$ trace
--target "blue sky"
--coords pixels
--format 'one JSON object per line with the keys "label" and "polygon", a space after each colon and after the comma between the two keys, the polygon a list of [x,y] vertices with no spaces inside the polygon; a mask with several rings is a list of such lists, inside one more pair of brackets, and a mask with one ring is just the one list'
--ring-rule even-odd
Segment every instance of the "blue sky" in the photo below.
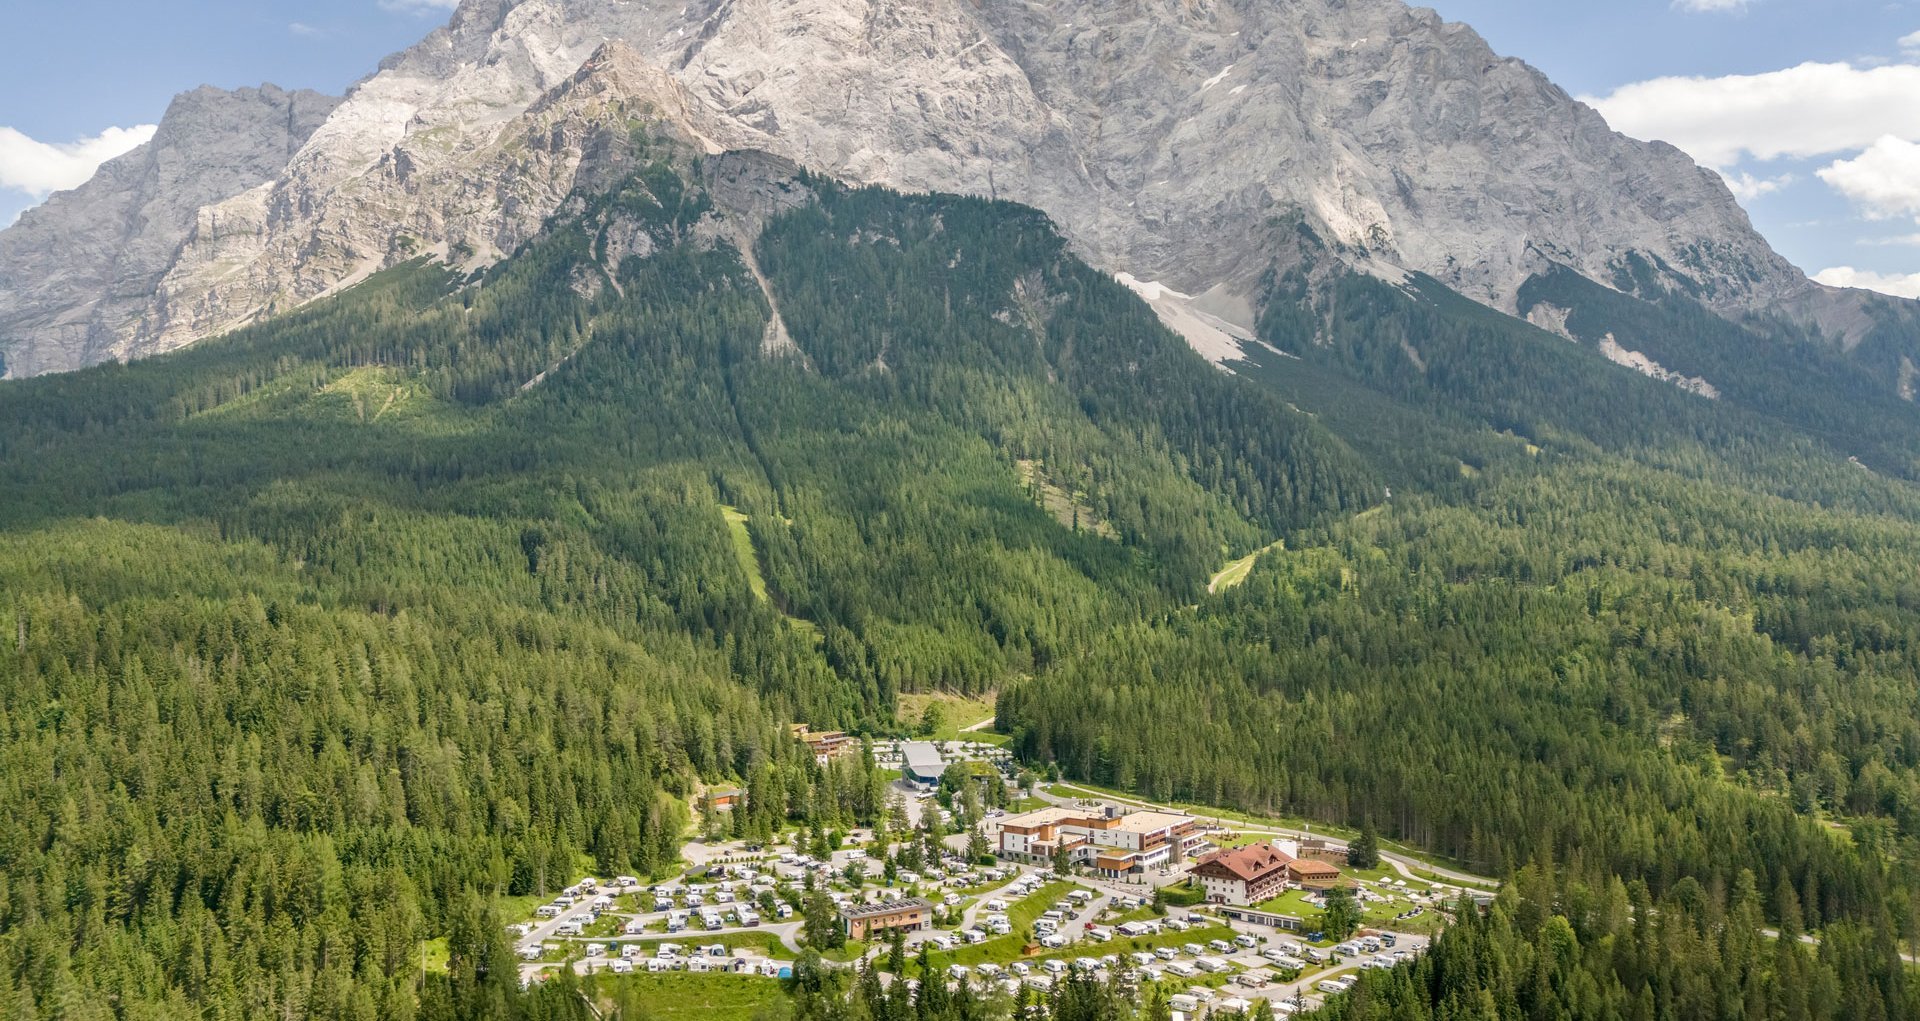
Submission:
{"label": "blue sky", "polygon": [[[1445,17],[1474,25],[1501,53],[1527,59],[1573,94],[1595,101],[1618,129],[1673,142],[1729,177],[1760,229],[1796,264],[1834,280],[1920,295],[1920,0],[1430,0]],[[31,58],[0,61],[0,223],[142,137],[140,127],[157,122],[172,94],[205,83],[229,87],[267,82],[337,93],[446,17],[451,0],[67,0],[26,0],[5,17],[12,39],[30,42]]]}

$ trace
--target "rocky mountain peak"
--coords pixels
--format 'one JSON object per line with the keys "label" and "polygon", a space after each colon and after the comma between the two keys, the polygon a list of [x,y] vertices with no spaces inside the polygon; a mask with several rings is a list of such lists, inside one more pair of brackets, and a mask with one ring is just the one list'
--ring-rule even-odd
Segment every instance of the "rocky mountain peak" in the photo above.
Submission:
{"label": "rocky mountain peak", "polygon": [[[1849,338],[1872,326],[1859,297],[1814,286],[1763,241],[1720,180],[1671,147],[1629,140],[1522,62],[1497,56],[1473,30],[1394,0],[626,0],[467,0],[444,26],[357,85],[259,188],[211,187],[157,283],[145,276],[146,310],[117,318],[80,360],[161,352],[318,297],[423,251],[472,267],[503,257],[534,233],[577,183],[586,128],[616,114],[647,115],[708,150],[755,148],[852,182],[985,195],[1028,203],[1048,212],[1085,256],[1107,270],[1204,298],[1209,314],[1243,326],[1296,227],[1306,227],[1353,267],[1426,273],[1480,302],[1513,313],[1524,282],[1557,264],[1607,284],[1633,259],[1728,316],[1779,310]],[[24,325],[17,287],[0,291],[1,336],[18,351],[50,343]],[[70,363],[27,353],[28,372]],[[100,198],[96,214],[113,221],[125,208]]]}
{"label": "rocky mountain peak", "polygon": [[0,348],[11,376],[75,369],[125,355],[124,343],[149,311],[156,288],[205,207],[271,182],[340,101],[311,91],[289,91],[270,85],[232,90],[203,86],[174,98],[150,142],[102,166],[93,179],[73,191],[56,194],[0,234]]}

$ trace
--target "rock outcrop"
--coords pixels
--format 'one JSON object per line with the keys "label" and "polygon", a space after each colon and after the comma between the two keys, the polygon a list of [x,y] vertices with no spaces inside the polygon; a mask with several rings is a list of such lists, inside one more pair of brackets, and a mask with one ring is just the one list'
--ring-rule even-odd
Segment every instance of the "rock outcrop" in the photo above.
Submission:
{"label": "rock outcrop", "polygon": [[0,356],[14,377],[67,370],[133,354],[129,344],[152,309],[160,280],[171,269],[189,233],[218,229],[202,220],[205,208],[272,183],[338,104],[337,98],[265,87],[232,91],[204,87],[175,98],[150,142],[104,165],[89,182],[28,211],[0,236]]}
{"label": "rock outcrop", "polygon": [[[611,107],[581,97],[639,97],[616,113],[665,120],[709,148],[756,148],[853,182],[989,195],[1044,209],[1094,264],[1198,298],[1223,327],[1244,326],[1263,275],[1304,226],[1357,266],[1425,272],[1474,299],[1511,313],[1523,282],[1556,263],[1611,284],[1631,258],[1726,315],[1785,314],[1854,341],[1884,316],[1879,299],[1817,286],[1765,244],[1719,178],[1669,146],[1624,138],[1526,64],[1497,56],[1472,30],[1393,0],[523,0],[466,0],[448,24],[362,81],[266,183],[174,189],[199,207],[160,270],[121,274],[124,309],[103,320],[81,310],[82,291],[36,299],[41,321],[23,315],[18,270],[0,292],[0,339],[20,373],[162,351],[298,305],[422,252],[474,267],[508,255],[560,206],[590,160],[577,117],[604,124]],[[105,223],[124,221],[116,187],[87,188],[63,199]],[[87,317],[87,343],[41,327]],[[0,252],[35,247],[14,230],[0,236]],[[74,273],[57,255],[50,276]]]}

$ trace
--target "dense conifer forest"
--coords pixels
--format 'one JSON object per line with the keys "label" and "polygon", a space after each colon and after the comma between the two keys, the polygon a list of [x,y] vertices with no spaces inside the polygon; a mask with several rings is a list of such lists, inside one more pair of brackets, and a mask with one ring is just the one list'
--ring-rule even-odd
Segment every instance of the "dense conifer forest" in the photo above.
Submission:
{"label": "dense conifer forest", "polygon": [[[1277,276],[1256,357],[1223,373],[1200,360],[1124,287],[1075,260],[1042,215],[1013,205],[791,181],[811,199],[770,221],[749,253],[718,233],[701,161],[662,147],[649,170],[571,211],[528,250],[473,281],[415,263],[286,317],[166,357],[0,387],[0,391],[0,1016],[26,1018],[647,1017],[617,983],[518,990],[494,904],[554,892],[581,869],[669,876],[705,785],[745,785],[744,829],[870,824],[884,807],[869,770],[819,767],[784,735],[789,721],[889,735],[902,692],[998,693],[999,725],[1029,764],[1159,797],[1359,823],[1515,882],[1416,966],[1370,978],[1326,1013],[1343,1018],[1912,1018],[1920,1015],[1898,955],[1920,945],[1920,495],[1911,486],[1920,421],[1909,406],[1834,403],[1858,380],[1833,374],[1821,400],[1777,401],[1761,385],[1713,403],[1609,366],[1588,349],[1468,307],[1429,284]],[[785,1012],[805,1018],[1002,1018],[1026,1006],[939,987],[911,1003],[866,974],[804,961]],[[1050,1006],[1058,1019],[1165,1018],[1166,1005],[1069,982]],[[1272,546],[1242,586],[1209,595],[1207,580],[1229,560]],[[647,232],[653,254],[608,264],[608,225]],[[1685,307],[1640,304],[1648,337],[1681,328]],[[447,974],[421,975],[420,944],[443,938]],[[794,349],[770,342],[775,305]]]}

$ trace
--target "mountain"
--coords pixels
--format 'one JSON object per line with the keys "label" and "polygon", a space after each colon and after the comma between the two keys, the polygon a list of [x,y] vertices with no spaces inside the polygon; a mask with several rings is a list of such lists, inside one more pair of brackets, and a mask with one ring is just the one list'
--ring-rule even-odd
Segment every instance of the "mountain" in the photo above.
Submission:
{"label": "mountain", "polygon": [[[0,779],[4,999],[13,1015],[53,1019],[102,1002],[140,1016],[466,1019],[646,1017],[684,986],[520,984],[504,928],[584,870],[679,881],[684,836],[843,832],[888,818],[880,773],[815,763],[786,722],[897,736],[905,693],[997,693],[996,725],[1026,766],[1162,798],[1360,826],[1515,882],[1488,917],[1504,949],[1469,954],[1475,923],[1419,964],[1376,979],[1417,1003],[1580,1004],[1555,1016],[1746,1016],[1916,1016],[1897,956],[1911,950],[1920,826],[1913,692],[1920,689],[1920,498],[1912,484],[1850,462],[1813,426],[1611,367],[1601,352],[1465,300],[1430,278],[1286,273],[1256,328],[1263,343],[1224,372],[1195,353],[1133,291],[1076,257],[1044,213],[1007,202],[849,187],[766,152],[716,152],[663,79],[609,52],[525,122],[565,133],[571,194],[515,256],[465,275],[421,255],[299,309],[170,354],[0,385]],[[834,982],[801,969],[793,1017],[850,1017]],[[730,819],[692,821],[699,790],[724,783],[747,792]],[[1830,1013],[1789,1010],[1807,988],[1848,990]],[[1680,311],[1639,302],[1628,325],[1654,333]],[[1584,977],[1570,985],[1524,963],[1554,954]],[[1887,415],[1888,445],[1911,451],[1920,427]],[[1758,942],[1758,919],[1824,943]],[[964,1016],[1011,1021],[998,997]],[[908,868],[925,840],[894,831]],[[1536,296],[1569,305],[1578,278]],[[1238,586],[1209,580],[1247,557]]]}
{"label": "mountain", "polygon": [[[586,976],[516,957],[508,928],[584,872],[686,883],[688,839],[820,844],[871,826],[897,872],[923,873],[953,835],[907,827],[870,757],[818,763],[789,724],[904,738],[914,697],[993,699],[992,731],[1025,769],[1167,802],[1369,832],[1504,884],[1490,906],[1429,904],[1409,925],[1450,923],[1432,951],[1329,999],[1320,1017],[1920,1019],[1909,965],[1920,944],[1920,424],[1907,304],[1809,287],[1764,248],[1719,184],[1667,148],[1626,141],[1464,30],[1383,2],[1039,9],[804,0],[689,6],[477,1],[340,101],[266,91],[183,98],[156,140],[5,234],[7,315],[62,322],[66,346],[10,340],[0,430],[0,1002],[7,1017],[634,1021],[653,1016],[1166,1021],[1169,992],[1073,978],[1030,1002],[948,986],[941,958],[886,964],[919,987],[803,955],[780,987],[732,975]],[[840,882],[830,877],[788,903],[824,927]],[[84,261],[55,244],[63,231],[89,240],[85,275],[26,271]],[[962,815],[975,787],[954,769],[938,803]],[[209,160],[229,168],[190,189],[162,186]],[[731,813],[701,811],[717,785],[742,791]]]}
{"label": "mountain", "polygon": [[71,370],[110,359],[124,360],[142,352],[129,344],[153,310],[158,286],[189,237],[217,237],[231,227],[212,206],[237,196],[263,193],[339,102],[309,91],[291,92],[267,86],[230,92],[206,87],[176,97],[151,141],[105,165],[81,188],[55,195],[0,234],[0,338],[0,357],[12,377]]}
{"label": "mountain", "polygon": [[[1046,211],[1094,266],[1149,283],[1170,321],[1206,318],[1231,335],[1250,331],[1271,271],[1296,260],[1293,224],[1304,224],[1346,266],[1390,277],[1417,272],[1496,310],[1551,319],[1572,310],[1520,307],[1526,282],[1563,266],[1613,289],[1635,282],[1641,295],[1684,294],[1729,319],[1788,320],[1848,349],[1889,330],[1896,359],[1915,356],[1913,304],[1814,285],[1765,244],[1719,179],[1670,146],[1628,140],[1525,64],[1496,56],[1472,30],[1392,0],[1291,0],[1281,3],[972,4],[951,0],[708,0],[681,6],[613,0],[467,0],[448,24],[356,86],[317,128],[290,119],[284,140],[298,150],[258,188],[255,173],[161,189],[175,208],[197,207],[192,231],[148,229],[139,267],[110,313],[84,311],[98,287],[48,291],[31,280],[0,276],[0,344],[15,375],[164,351],[298,306],[423,252],[469,271],[519,249],[568,194],[574,159],[563,137],[534,138],[554,95],[611,43],[621,62],[650,68],[654,85],[714,146],[765,150],[844,181],[1011,199]],[[0,235],[0,254],[62,268],[55,277],[96,280],[99,265],[58,248],[44,214]],[[126,223],[142,187],[116,166],[57,206],[101,223]],[[162,130],[181,145],[218,132],[185,106]],[[89,320],[84,344],[46,324]]]}

